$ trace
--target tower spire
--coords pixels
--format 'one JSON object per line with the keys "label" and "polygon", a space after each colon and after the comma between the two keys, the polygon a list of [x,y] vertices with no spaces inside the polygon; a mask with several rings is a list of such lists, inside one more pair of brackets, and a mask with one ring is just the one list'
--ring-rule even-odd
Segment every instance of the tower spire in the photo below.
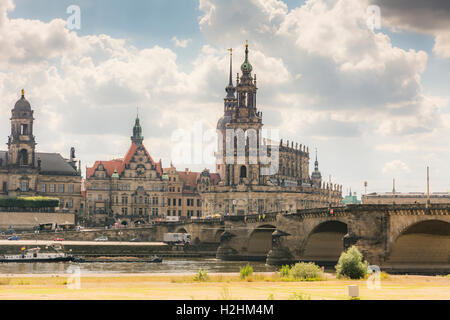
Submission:
{"label": "tower spire", "polygon": [[245,60],[243,64],[241,66],[241,70],[243,73],[244,78],[246,76],[250,77],[250,74],[252,70],[252,66],[248,60],[248,51],[249,53],[248,46],[248,41],[246,41],[245,50]]}
{"label": "tower spire", "polygon": [[142,135],[142,129],[140,125],[139,115],[137,112],[137,114],[134,127],[133,128],[133,135],[131,138],[132,142],[138,144],[142,144],[142,142],[144,138]]}
{"label": "tower spire", "polygon": [[235,99],[235,87],[233,86],[232,73],[232,48],[228,48],[230,49],[226,49],[230,52],[230,66],[229,79],[229,83],[225,89],[225,90],[227,93],[226,99]]}
{"label": "tower spire", "polygon": [[317,151],[317,147],[315,150],[315,169],[318,170],[318,166]]}
{"label": "tower spire", "polygon": [[230,51],[230,65],[229,80],[229,86],[233,86],[232,77],[232,48],[227,49]]}

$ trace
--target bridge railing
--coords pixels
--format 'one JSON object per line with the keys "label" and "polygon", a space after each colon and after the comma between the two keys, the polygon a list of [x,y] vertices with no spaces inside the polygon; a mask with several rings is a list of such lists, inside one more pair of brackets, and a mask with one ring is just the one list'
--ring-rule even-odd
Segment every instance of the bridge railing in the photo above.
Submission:
{"label": "bridge railing", "polygon": [[267,222],[272,221],[276,221],[276,218],[277,214],[275,213],[272,213],[268,214],[262,214],[242,215],[234,215],[224,216],[224,221],[242,222],[246,223]]}

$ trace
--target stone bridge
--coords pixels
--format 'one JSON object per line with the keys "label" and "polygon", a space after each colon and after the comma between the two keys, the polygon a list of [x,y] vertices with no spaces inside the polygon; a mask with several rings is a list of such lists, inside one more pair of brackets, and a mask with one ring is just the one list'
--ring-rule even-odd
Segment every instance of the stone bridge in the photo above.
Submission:
{"label": "stone bridge", "polygon": [[[221,219],[192,220],[176,222],[161,222],[140,227],[123,229],[99,229],[81,232],[67,231],[58,233],[57,237],[62,237],[68,240],[92,240],[104,234],[112,241],[129,241],[134,238],[139,238],[143,241],[162,241],[165,232],[185,232],[191,234],[192,244],[210,251],[217,248],[216,257],[225,260],[261,260],[273,265],[289,264],[298,261],[312,261],[324,266],[334,266],[343,250],[355,244],[370,264],[376,264],[387,272],[450,273],[450,204],[434,204],[427,208],[423,205],[373,205],[349,205],[345,207],[321,208],[301,210],[293,214],[286,213],[239,216],[226,216]],[[55,234],[42,233],[37,235],[31,233],[27,239],[54,239]]]}
{"label": "stone bridge", "polygon": [[292,263],[296,261],[312,261],[325,266],[334,266],[343,250],[355,244],[370,263],[378,265],[384,270],[391,272],[450,273],[450,204],[438,204],[427,208],[423,205],[349,205],[345,207],[325,208],[301,210],[294,214],[283,214],[263,216],[225,217],[224,225],[225,231],[221,237],[221,242],[216,257],[227,260],[265,260],[269,264],[278,265]]}
{"label": "stone bridge", "polygon": [[[20,234],[20,238],[24,240],[51,240],[54,238],[63,238],[70,241],[92,241],[96,238],[102,236],[107,236],[110,241],[129,241],[138,237],[141,241],[150,242],[158,242],[163,241],[164,233],[171,233],[178,232],[191,234],[192,244],[214,244],[218,246],[220,242],[220,235],[224,232],[223,219],[206,219],[204,220],[192,220],[177,222],[161,222],[139,226],[140,227],[110,229],[96,228],[80,231],[40,232],[38,235],[32,232]],[[5,235],[1,237],[5,239],[11,235]]]}

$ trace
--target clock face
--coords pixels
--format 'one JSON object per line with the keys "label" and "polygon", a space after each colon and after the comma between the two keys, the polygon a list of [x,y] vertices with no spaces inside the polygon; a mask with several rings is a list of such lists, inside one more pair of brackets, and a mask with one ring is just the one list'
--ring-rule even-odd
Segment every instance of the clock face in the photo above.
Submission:
{"label": "clock face", "polygon": [[143,175],[145,172],[145,168],[144,167],[141,167],[137,168],[137,174],[139,175]]}

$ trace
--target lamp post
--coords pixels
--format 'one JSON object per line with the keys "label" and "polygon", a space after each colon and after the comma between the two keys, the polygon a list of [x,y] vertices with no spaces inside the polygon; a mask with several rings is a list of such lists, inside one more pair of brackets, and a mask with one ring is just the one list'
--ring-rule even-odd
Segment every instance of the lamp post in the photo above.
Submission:
{"label": "lamp post", "polygon": [[429,185],[429,168],[427,165],[427,193],[426,208],[429,208],[430,204],[430,200]]}

